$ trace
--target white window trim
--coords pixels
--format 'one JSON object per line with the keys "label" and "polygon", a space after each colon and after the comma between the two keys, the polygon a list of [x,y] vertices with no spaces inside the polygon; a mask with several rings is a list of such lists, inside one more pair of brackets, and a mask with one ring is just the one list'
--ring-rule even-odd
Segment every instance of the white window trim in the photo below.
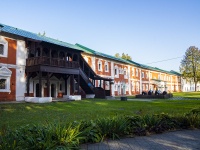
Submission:
{"label": "white window trim", "polygon": [[0,79],[5,79],[6,81],[6,85],[5,89],[0,89],[0,92],[10,92],[11,91],[10,88],[10,80],[12,72],[13,71],[11,71],[6,67],[4,66],[0,68]]}
{"label": "white window trim", "polygon": [[8,43],[3,36],[0,36],[0,45],[1,43],[4,47],[3,52],[5,54],[1,55],[3,54],[0,54],[0,57],[7,57],[8,55]]}

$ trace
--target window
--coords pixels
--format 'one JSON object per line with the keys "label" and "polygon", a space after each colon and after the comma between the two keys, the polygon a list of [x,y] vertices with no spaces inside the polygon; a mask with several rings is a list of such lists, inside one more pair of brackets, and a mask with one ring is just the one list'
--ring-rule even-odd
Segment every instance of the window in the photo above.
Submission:
{"label": "window", "polygon": [[145,91],[145,86],[146,85],[142,84],[142,90]]}
{"label": "window", "polygon": [[105,72],[108,72],[109,71],[108,62],[105,62]]}
{"label": "window", "polygon": [[0,57],[7,57],[8,49],[8,42],[5,40],[3,36],[0,36]]}
{"label": "window", "polygon": [[129,91],[129,85],[130,84],[126,83],[126,91]]}
{"label": "window", "polygon": [[4,45],[2,44],[0,44],[0,55],[3,55],[4,53]]}
{"label": "window", "polygon": [[102,61],[99,60],[98,63],[98,71],[102,71]]}
{"label": "window", "polygon": [[138,77],[138,69],[136,69],[136,77]]}
{"label": "window", "polygon": [[0,89],[6,89],[6,79],[0,79]]}
{"label": "window", "polygon": [[146,90],[150,89],[148,88],[148,84],[146,84]]}
{"label": "window", "polygon": [[3,67],[0,68],[0,92],[10,92],[10,78],[12,73],[8,68],[3,66]]}
{"label": "window", "polygon": [[114,72],[115,76],[119,77],[118,76],[119,74],[118,70],[118,67],[116,66],[115,65]]}
{"label": "window", "polygon": [[137,81],[136,86],[136,90],[138,93],[139,89],[139,83]]}
{"label": "window", "polygon": [[124,68],[124,73],[123,71],[124,77],[125,78],[127,79],[128,77],[128,73],[127,68]]}
{"label": "window", "polygon": [[134,86],[134,82],[132,82],[131,87],[132,91],[136,90],[135,89]]}
{"label": "window", "polygon": [[124,69],[124,75],[127,75],[127,69]]}
{"label": "window", "polygon": [[132,76],[134,76],[135,75],[134,68],[132,68]]}
{"label": "window", "polygon": [[115,85],[115,91],[117,91],[118,84],[116,82]]}
{"label": "window", "polygon": [[146,77],[148,80],[148,72],[146,72]]}
{"label": "window", "polygon": [[142,72],[142,78],[144,78],[144,72]]}

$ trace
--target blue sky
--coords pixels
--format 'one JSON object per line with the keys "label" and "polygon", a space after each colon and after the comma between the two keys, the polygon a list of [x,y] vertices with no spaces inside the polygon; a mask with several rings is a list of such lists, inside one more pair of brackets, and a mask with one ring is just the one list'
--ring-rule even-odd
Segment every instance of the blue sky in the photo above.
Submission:
{"label": "blue sky", "polygon": [[[186,50],[190,46],[195,46],[200,48],[200,0],[56,0],[36,0],[32,1],[22,0],[1,0],[0,4],[1,8],[0,19],[0,23],[9,25],[36,33],[42,33],[45,31],[47,36],[73,44],[78,43],[86,46],[97,51],[112,55],[123,52],[129,54],[134,61],[167,70],[174,70],[179,71],[180,62]],[[173,59],[168,61],[161,61],[171,59]],[[152,62],[158,62],[156,63],[149,64]]]}

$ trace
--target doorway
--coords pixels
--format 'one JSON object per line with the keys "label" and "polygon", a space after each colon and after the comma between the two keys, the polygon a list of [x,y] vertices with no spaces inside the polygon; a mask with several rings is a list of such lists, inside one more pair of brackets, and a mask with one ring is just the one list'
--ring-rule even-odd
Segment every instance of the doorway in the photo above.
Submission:
{"label": "doorway", "polygon": [[53,84],[51,84],[51,97],[55,97],[55,85]]}
{"label": "doorway", "polygon": [[39,83],[37,83],[36,86],[36,97],[39,97]]}

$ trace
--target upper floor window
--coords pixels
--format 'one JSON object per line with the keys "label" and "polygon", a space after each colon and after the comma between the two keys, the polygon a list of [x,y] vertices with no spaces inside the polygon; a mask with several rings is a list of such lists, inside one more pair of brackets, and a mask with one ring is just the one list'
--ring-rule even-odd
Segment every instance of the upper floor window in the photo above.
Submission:
{"label": "upper floor window", "polygon": [[136,69],[136,77],[138,77],[138,69]]}
{"label": "upper floor window", "polygon": [[144,78],[144,72],[142,72],[142,78]]}
{"label": "upper floor window", "polygon": [[118,74],[118,68],[119,67],[115,66],[114,71],[115,76],[118,76],[119,72]]}
{"label": "upper floor window", "polygon": [[8,51],[8,43],[3,36],[0,36],[0,57],[7,57]]}
{"label": "upper floor window", "polygon": [[108,62],[105,62],[105,72],[108,72],[109,70]]}
{"label": "upper floor window", "polygon": [[132,70],[132,76],[134,76],[135,72],[133,67]]}
{"label": "upper floor window", "polygon": [[148,80],[148,72],[146,72],[146,77]]}
{"label": "upper floor window", "polygon": [[128,70],[124,69],[124,75],[127,75],[127,71]]}
{"label": "upper floor window", "polygon": [[102,61],[99,60],[98,63],[98,71],[102,71]]}

